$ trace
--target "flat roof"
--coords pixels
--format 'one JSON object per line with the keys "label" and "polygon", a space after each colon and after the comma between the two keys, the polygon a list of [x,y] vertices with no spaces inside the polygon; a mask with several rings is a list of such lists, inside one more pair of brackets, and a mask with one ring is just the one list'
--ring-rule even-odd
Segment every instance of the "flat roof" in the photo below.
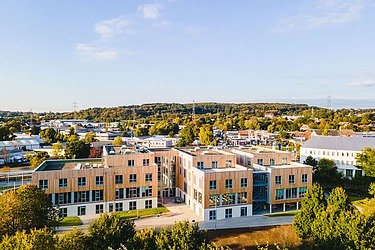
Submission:
{"label": "flat roof", "polygon": [[103,158],[91,158],[89,159],[74,159],[52,160],[47,160],[40,164],[35,170],[35,172],[50,171],[68,170],[75,169],[99,168],[104,168]]}
{"label": "flat roof", "polygon": [[247,153],[258,154],[267,154],[272,153],[285,154],[289,154],[293,153],[289,151],[284,151],[273,149],[262,147],[235,147],[233,148],[229,148],[230,151],[235,150]]}
{"label": "flat roof", "polygon": [[213,168],[202,169],[198,169],[205,173],[226,172],[244,171],[247,170],[254,170],[251,168],[249,168],[236,164],[235,167],[227,168],[219,168],[211,169]]}
{"label": "flat roof", "polygon": [[200,156],[205,155],[209,156],[216,155],[225,155],[224,152],[221,152],[213,148],[201,147],[192,147],[188,148],[177,148],[177,150],[178,150],[193,156]]}

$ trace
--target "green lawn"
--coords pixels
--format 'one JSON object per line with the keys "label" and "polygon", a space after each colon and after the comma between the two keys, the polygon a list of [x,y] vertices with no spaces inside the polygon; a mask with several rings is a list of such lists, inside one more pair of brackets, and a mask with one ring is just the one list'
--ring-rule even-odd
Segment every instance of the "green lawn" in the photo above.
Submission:
{"label": "green lawn", "polygon": [[169,212],[169,211],[166,207],[162,206],[162,207],[146,209],[142,209],[137,211],[137,210],[126,211],[118,212],[120,215],[120,217],[129,219],[131,218],[142,217],[156,215],[163,213]]}
{"label": "green lawn", "polygon": [[77,226],[82,225],[82,222],[80,218],[76,216],[72,217],[66,217],[61,220],[59,224],[61,226]]}
{"label": "green lawn", "polygon": [[298,212],[298,210],[294,210],[296,211],[279,212],[280,213],[265,214],[265,216],[272,217],[290,216],[295,216]]}

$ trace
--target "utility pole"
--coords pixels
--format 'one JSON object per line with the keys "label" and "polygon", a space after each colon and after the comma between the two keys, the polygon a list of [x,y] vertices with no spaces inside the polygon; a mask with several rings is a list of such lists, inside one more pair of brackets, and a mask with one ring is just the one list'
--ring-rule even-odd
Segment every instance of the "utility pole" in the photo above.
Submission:
{"label": "utility pole", "polygon": [[193,105],[192,114],[192,119],[194,122],[195,118],[195,101],[193,101]]}
{"label": "utility pole", "polygon": [[331,109],[331,96],[329,91],[329,94],[327,98],[327,109]]}
{"label": "utility pole", "polygon": [[74,119],[77,120],[77,111],[78,103],[75,101],[73,101],[73,105],[74,115]]}

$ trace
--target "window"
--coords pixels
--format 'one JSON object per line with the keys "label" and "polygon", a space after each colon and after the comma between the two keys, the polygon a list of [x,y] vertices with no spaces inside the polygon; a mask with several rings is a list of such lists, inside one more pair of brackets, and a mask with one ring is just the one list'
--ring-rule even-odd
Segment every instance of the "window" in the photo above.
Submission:
{"label": "window", "polygon": [[276,193],[275,197],[276,195],[275,199],[278,200],[283,200],[284,198],[284,189],[276,189],[276,192],[275,195]]}
{"label": "window", "polygon": [[137,182],[137,174],[130,174],[129,177],[129,182],[133,183],[131,182]]}
{"label": "window", "polygon": [[223,194],[222,197],[222,205],[231,205],[235,204],[235,193],[229,193],[227,194]]}
{"label": "window", "polygon": [[202,193],[198,192],[198,202],[202,204]]}
{"label": "window", "polygon": [[353,170],[351,169],[346,169],[346,177],[351,178],[353,177]]}
{"label": "window", "polygon": [[104,181],[103,176],[96,176],[96,186],[102,186]]}
{"label": "window", "polygon": [[93,201],[103,201],[103,190],[93,190],[92,193],[92,197]]}
{"label": "window", "polygon": [[95,213],[98,214],[103,213],[104,209],[103,208],[103,204],[97,204],[95,207]]}
{"label": "window", "polygon": [[294,184],[295,182],[295,176],[293,175],[289,175],[289,184]]}
{"label": "window", "polygon": [[234,188],[233,187],[232,179],[226,179],[225,182],[225,188],[230,189]]}
{"label": "window", "polygon": [[109,210],[108,208],[109,213],[113,212],[113,203],[109,203],[109,208],[108,206]]}
{"label": "window", "polygon": [[86,215],[86,206],[78,206],[78,216]]}
{"label": "window", "polygon": [[270,159],[270,166],[274,166],[275,164],[275,159]]}
{"label": "window", "polygon": [[139,192],[139,188],[134,187],[132,188],[128,188],[124,189],[126,190],[125,194],[126,192],[126,198],[131,198],[140,197]]}
{"label": "window", "polygon": [[217,188],[217,181],[215,180],[210,180],[209,183],[209,189],[212,190],[216,190]]}
{"label": "window", "polygon": [[226,168],[231,168],[232,166],[232,160],[226,160]]}
{"label": "window", "polygon": [[48,180],[39,180],[39,188],[43,190],[48,189]]}
{"label": "window", "polygon": [[241,178],[241,187],[243,188],[247,188],[248,186],[248,182],[247,178]]}
{"label": "window", "polygon": [[85,202],[89,202],[89,191],[77,191],[79,192],[74,192],[74,202],[77,203]]}
{"label": "window", "polygon": [[[152,195],[152,186],[143,186],[145,187],[141,187],[141,193],[142,197],[151,197]],[[139,197],[139,193],[138,196],[136,197]]]}
{"label": "window", "polygon": [[152,173],[146,173],[145,176],[145,181],[148,182],[152,182]]}
{"label": "window", "polygon": [[116,188],[115,191],[115,199],[123,199],[124,197],[124,189],[122,188]]}
{"label": "window", "polygon": [[362,177],[362,170],[355,170],[355,176],[358,177]]}
{"label": "window", "polygon": [[298,194],[299,196],[297,197],[301,198],[305,197],[305,194],[307,190],[307,187],[300,187],[299,190]]}
{"label": "window", "polygon": [[238,193],[238,203],[241,204],[246,204],[248,202],[247,199],[247,192],[242,192]]}
{"label": "window", "polygon": [[197,162],[197,168],[199,169],[203,169],[204,167],[204,163],[202,162]]}
{"label": "window", "polygon": [[134,167],[134,165],[135,167],[134,160],[128,160],[128,167]]}
{"label": "window", "polygon": [[217,161],[212,161],[212,169],[217,169],[218,168],[218,164]]}
{"label": "window", "polygon": [[54,204],[60,205],[64,204],[68,204],[71,203],[71,192],[67,192],[63,193],[59,193],[55,195],[55,199]]}
{"label": "window", "polygon": [[129,203],[129,210],[136,210],[137,208],[137,206],[136,201],[132,201],[130,202]]}
{"label": "window", "polygon": [[287,188],[286,191],[286,199],[292,199],[297,198],[297,188]]}
{"label": "window", "polygon": [[115,184],[123,184],[123,175],[115,175]]}
{"label": "window", "polygon": [[115,212],[123,211],[123,203],[121,202],[119,203],[115,203]]}
{"label": "window", "polygon": [[59,217],[62,218],[67,217],[67,208],[60,208],[59,211]]}
{"label": "window", "polygon": [[210,207],[213,207],[220,206],[220,195],[210,195],[209,198],[210,203]]}
{"label": "window", "polygon": [[195,200],[197,200],[198,193],[197,190],[193,189],[194,197]]}
{"label": "window", "polygon": [[149,166],[149,159],[143,159],[143,166]]}
{"label": "window", "polygon": [[248,208],[246,207],[241,207],[240,212],[240,216],[242,217],[243,216],[247,216],[248,214]]}
{"label": "window", "polygon": [[162,162],[161,157],[155,157],[154,159],[156,164],[159,166],[160,166]]}
{"label": "window", "polygon": [[152,200],[145,200],[145,207],[146,209],[151,208],[152,208]]}
{"label": "window", "polygon": [[78,187],[81,187],[86,186],[86,177],[78,177]]}
{"label": "window", "polygon": [[63,179],[59,179],[59,188],[67,188],[68,185],[67,178],[61,178]]}
{"label": "window", "polygon": [[257,164],[259,165],[263,165],[263,159],[257,159]]}
{"label": "window", "polygon": [[282,176],[275,176],[275,185],[282,185]]}
{"label": "window", "polygon": [[307,183],[308,181],[308,174],[302,174],[302,183]]}
{"label": "window", "polygon": [[225,218],[232,218],[232,209],[225,209]]}
{"label": "window", "polygon": [[287,164],[287,158],[282,158],[282,163],[283,165]]}
{"label": "window", "polygon": [[209,212],[209,220],[216,220],[216,210],[212,210],[210,211]]}

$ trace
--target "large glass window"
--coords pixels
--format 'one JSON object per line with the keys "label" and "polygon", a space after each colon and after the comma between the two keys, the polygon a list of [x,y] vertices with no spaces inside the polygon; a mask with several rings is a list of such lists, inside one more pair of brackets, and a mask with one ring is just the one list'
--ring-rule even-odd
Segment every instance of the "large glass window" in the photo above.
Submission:
{"label": "large glass window", "polygon": [[307,190],[307,187],[300,187],[298,192],[299,194],[299,198],[301,198],[305,197],[305,194]]}
{"label": "large glass window", "polygon": [[124,199],[124,189],[122,188],[116,188],[115,191],[115,199]]}
{"label": "large glass window", "polygon": [[103,201],[103,190],[93,190],[92,193],[93,201]]}
{"label": "large glass window", "polygon": [[141,187],[142,191],[141,189],[142,197],[152,197],[152,186],[145,186]]}
{"label": "large glass window", "polygon": [[278,200],[283,200],[284,198],[284,189],[276,189],[276,195],[275,199]]}
{"label": "large glass window", "polygon": [[244,204],[248,203],[247,196],[247,192],[242,192],[238,193],[238,203],[240,204]]}
{"label": "large glass window", "polygon": [[209,198],[210,203],[210,207],[220,206],[220,195],[210,195]]}
{"label": "large glass window", "polygon": [[222,197],[222,205],[230,205],[235,204],[235,194],[233,193],[229,193],[227,194],[223,194]]}
{"label": "large glass window", "polygon": [[286,191],[286,199],[293,199],[297,198],[297,188],[287,188]]}

